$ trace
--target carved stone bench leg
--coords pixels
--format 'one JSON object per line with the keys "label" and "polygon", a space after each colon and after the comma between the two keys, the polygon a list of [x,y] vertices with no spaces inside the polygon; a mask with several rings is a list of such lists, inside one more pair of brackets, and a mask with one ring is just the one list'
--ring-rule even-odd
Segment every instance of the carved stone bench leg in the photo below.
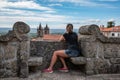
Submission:
{"label": "carved stone bench leg", "polygon": [[89,75],[95,74],[94,73],[94,60],[91,58],[87,58],[86,67],[85,65],[86,74]]}

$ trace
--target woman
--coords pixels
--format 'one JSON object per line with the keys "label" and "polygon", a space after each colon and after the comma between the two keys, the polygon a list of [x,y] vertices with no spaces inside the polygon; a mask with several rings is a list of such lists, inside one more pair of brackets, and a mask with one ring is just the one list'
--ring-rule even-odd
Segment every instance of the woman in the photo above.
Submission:
{"label": "woman", "polygon": [[67,45],[67,49],[65,50],[60,50],[54,51],[51,61],[51,62],[48,68],[44,70],[43,71],[43,72],[52,73],[53,71],[53,67],[56,62],[58,58],[59,57],[63,65],[63,68],[60,68],[59,71],[66,72],[68,72],[69,71],[64,59],[66,58],[73,57],[77,57],[78,56],[80,52],[79,51],[78,41],[78,37],[76,33],[74,32],[73,31],[73,25],[72,24],[68,24],[66,28],[66,33],[65,33],[61,36],[60,41],[66,41]]}

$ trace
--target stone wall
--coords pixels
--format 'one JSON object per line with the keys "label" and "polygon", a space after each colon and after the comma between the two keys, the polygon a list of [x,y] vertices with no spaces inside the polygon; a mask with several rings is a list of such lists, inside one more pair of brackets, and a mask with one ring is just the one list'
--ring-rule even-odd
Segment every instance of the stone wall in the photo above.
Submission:
{"label": "stone wall", "polygon": [[12,77],[17,76],[18,67],[17,66],[17,53],[18,47],[16,46],[18,46],[17,42],[12,42],[8,43],[0,43],[0,77],[6,77],[11,76]]}
{"label": "stone wall", "polygon": [[10,31],[5,35],[0,36],[0,77],[14,77],[18,76],[23,77],[28,77],[28,62],[30,47],[30,40],[27,34],[30,30],[29,26],[23,22],[16,22],[13,26],[13,30]]}
{"label": "stone wall", "polygon": [[[66,44],[64,42],[52,41],[31,41],[30,44],[31,48],[30,52],[30,56],[38,57],[42,57],[43,58],[43,62],[41,63],[44,63],[40,66],[39,67],[40,70],[42,70],[48,67],[50,63],[51,59],[52,56],[54,51],[58,50],[62,50],[66,48]],[[82,68],[77,65],[75,65],[70,61],[69,57],[68,59],[65,59],[67,64],[70,69],[77,69]],[[58,69],[58,68],[62,67],[62,65],[58,57],[58,60],[55,65],[54,68],[54,69]]]}
{"label": "stone wall", "polygon": [[[85,57],[85,61],[84,61],[85,65],[84,66],[80,65],[79,67],[82,66],[81,70],[82,69],[86,68],[85,69],[84,71],[88,74],[92,74],[109,73],[120,73],[120,42],[120,38],[108,38],[103,35],[100,31],[98,26],[96,25],[87,25],[89,26],[84,26],[80,27],[79,32],[79,46],[81,47],[81,51],[84,57]],[[55,50],[64,49],[65,49],[65,43],[60,42],[48,41],[31,41],[31,56],[42,56],[43,58],[43,64],[40,68],[40,69],[44,69],[45,68],[49,65],[52,55]],[[58,62],[55,66],[56,69],[62,65]],[[73,66],[68,60],[67,63],[69,66],[69,67]],[[75,66],[71,68],[76,68],[76,65],[74,65]],[[84,60],[84,58],[82,59]]]}
{"label": "stone wall", "polygon": [[109,38],[104,36],[100,31],[98,26],[96,25],[86,25],[88,26],[83,26],[79,29],[80,37],[79,35],[79,40],[81,43],[81,47],[83,55],[85,56],[87,60],[86,65],[86,71],[88,72],[85,72],[89,74],[96,73],[94,74],[103,73],[120,73],[120,38]]}
{"label": "stone wall", "polygon": [[[46,66],[47,68],[51,60],[52,55],[55,50],[64,49],[65,48],[64,43],[60,42],[52,41],[31,41],[30,46],[31,44],[31,49],[30,53],[31,51],[30,56],[44,57],[43,58],[43,62],[42,66],[39,67],[41,70],[46,68]],[[60,65],[57,65],[58,63],[55,65],[58,66]]]}

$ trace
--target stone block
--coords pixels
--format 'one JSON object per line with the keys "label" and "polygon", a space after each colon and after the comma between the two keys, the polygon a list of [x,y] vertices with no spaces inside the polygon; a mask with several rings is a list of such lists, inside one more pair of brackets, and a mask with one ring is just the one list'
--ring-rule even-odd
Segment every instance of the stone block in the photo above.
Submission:
{"label": "stone block", "polygon": [[111,73],[120,73],[120,64],[112,64],[111,67]]}
{"label": "stone block", "polygon": [[30,59],[28,61],[28,65],[31,66],[38,66],[42,65],[43,59],[42,57],[30,57]]}
{"label": "stone block", "polygon": [[104,57],[107,58],[118,58],[120,54],[119,55],[120,51],[119,48],[120,50],[120,45],[116,44],[112,44],[112,46],[109,42],[109,44],[104,44]]}
{"label": "stone block", "polygon": [[95,73],[99,74],[100,73],[106,73],[110,71],[110,67],[111,65],[110,61],[106,59],[96,58],[94,62],[95,64],[94,63],[95,67],[94,69]]}
{"label": "stone block", "polygon": [[94,58],[97,52],[97,46],[95,42],[81,42],[81,47],[82,53],[85,57],[90,58]]}
{"label": "stone block", "polygon": [[120,64],[120,58],[111,58],[110,61],[112,64]]}

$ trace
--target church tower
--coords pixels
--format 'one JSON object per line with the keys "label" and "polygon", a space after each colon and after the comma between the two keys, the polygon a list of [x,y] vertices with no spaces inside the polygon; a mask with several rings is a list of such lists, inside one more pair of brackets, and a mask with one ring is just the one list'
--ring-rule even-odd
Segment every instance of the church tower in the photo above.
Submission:
{"label": "church tower", "polygon": [[46,27],[44,29],[44,34],[49,34],[49,28],[47,24],[46,23]]}
{"label": "church tower", "polygon": [[43,37],[44,33],[43,35],[43,29],[41,25],[41,23],[40,23],[38,28],[37,29],[37,37]]}

